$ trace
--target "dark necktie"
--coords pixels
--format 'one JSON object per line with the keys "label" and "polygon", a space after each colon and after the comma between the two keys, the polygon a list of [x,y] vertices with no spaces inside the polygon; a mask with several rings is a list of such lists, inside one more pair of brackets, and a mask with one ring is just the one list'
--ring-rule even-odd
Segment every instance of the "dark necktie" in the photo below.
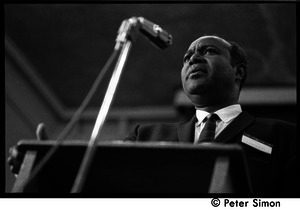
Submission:
{"label": "dark necktie", "polygon": [[219,116],[217,114],[213,113],[211,114],[209,114],[206,118],[206,123],[198,139],[198,141],[196,141],[196,144],[200,144],[205,142],[209,142],[213,141],[215,136],[216,122],[219,118]]}

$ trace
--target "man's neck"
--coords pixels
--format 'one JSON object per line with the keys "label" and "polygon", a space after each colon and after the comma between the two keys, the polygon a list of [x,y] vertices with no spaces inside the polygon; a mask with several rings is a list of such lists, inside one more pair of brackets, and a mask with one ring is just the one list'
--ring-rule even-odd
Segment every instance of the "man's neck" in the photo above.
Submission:
{"label": "man's neck", "polygon": [[[231,96],[221,98],[219,97],[212,98],[197,96],[198,95],[193,95],[188,97],[190,98],[190,99],[196,108],[197,109],[202,110],[208,112],[214,112],[225,107],[239,103],[238,102],[238,97],[229,97]],[[216,100],[213,100],[214,99]]]}

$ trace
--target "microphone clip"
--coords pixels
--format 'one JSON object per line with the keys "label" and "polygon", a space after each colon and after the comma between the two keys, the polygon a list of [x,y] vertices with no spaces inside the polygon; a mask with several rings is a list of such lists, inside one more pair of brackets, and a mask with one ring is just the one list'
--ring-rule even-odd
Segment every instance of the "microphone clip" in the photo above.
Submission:
{"label": "microphone clip", "polygon": [[140,23],[138,19],[139,18],[133,17],[129,19],[127,19],[122,21],[121,25],[118,31],[118,35],[116,39],[115,51],[116,50],[117,50],[128,40],[130,40],[132,42],[133,42],[137,39],[136,38],[138,31],[139,33]]}

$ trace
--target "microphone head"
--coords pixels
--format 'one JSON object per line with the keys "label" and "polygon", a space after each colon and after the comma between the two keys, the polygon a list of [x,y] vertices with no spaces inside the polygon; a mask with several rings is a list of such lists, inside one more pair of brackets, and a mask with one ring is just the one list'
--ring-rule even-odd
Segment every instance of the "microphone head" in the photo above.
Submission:
{"label": "microphone head", "polygon": [[140,27],[140,32],[146,36],[155,46],[161,49],[164,49],[168,47],[172,44],[172,35],[167,32],[168,31],[163,30],[160,26],[149,21],[142,17],[139,17],[138,19],[141,24]]}

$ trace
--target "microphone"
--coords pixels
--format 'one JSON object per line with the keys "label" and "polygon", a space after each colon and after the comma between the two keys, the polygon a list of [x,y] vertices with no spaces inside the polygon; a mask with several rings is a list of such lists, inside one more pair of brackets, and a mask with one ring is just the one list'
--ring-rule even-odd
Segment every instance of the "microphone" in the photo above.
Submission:
{"label": "microphone", "polygon": [[140,24],[140,32],[148,38],[153,44],[159,48],[164,49],[168,47],[172,44],[172,35],[167,32],[168,31],[163,30],[160,26],[149,21],[142,17],[138,17],[138,20]]}

